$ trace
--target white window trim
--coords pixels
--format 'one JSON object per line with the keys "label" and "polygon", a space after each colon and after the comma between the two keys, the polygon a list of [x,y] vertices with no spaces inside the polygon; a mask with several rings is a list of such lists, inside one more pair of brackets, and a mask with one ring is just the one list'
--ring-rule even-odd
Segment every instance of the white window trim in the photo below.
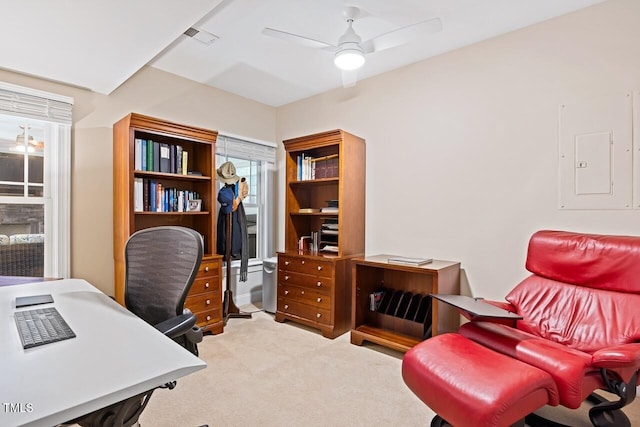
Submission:
{"label": "white window trim", "polygon": [[[45,161],[50,166],[45,168],[45,188],[49,188],[51,194],[44,194],[44,198],[12,197],[0,197],[0,203],[15,204],[43,203],[45,212],[45,248],[44,275],[50,277],[68,278],[70,274],[70,210],[71,133],[73,98],[7,83],[0,82],[0,114],[29,118],[57,124],[57,135],[48,135],[52,144],[45,145],[45,150],[53,150],[45,154]],[[22,108],[24,103],[28,108]],[[33,96],[37,99],[28,99]]]}
{"label": "white window trim", "polygon": [[[273,158],[266,159],[263,152],[259,157],[261,161],[272,164],[270,166],[261,168],[260,172],[261,176],[261,193],[262,199],[258,202],[263,206],[267,206],[267,195],[270,194],[274,195],[275,166],[277,143],[246,137],[223,131],[219,131],[216,146],[216,155],[223,156],[238,157],[238,152],[227,152],[226,138],[243,142],[247,142],[268,147],[273,149]],[[273,252],[275,235],[273,231],[275,220],[275,206],[271,200],[270,206],[265,215],[261,215],[261,229],[265,231],[264,236],[258,236],[258,243],[262,257],[250,260],[250,265],[254,265],[262,264],[262,258],[269,258]],[[271,174],[271,179],[267,179],[269,174]]]}

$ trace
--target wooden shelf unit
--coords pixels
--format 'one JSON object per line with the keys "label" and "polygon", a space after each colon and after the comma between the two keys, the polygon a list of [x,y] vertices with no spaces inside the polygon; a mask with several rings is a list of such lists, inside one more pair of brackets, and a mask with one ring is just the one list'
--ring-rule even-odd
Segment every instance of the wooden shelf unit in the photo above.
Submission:
{"label": "wooden shelf unit", "polygon": [[[114,235],[115,299],[124,306],[124,276],[125,272],[124,247],[130,235],[139,230],[155,226],[170,225],[184,226],[197,230],[204,238],[204,254],[203,265],[219,273],[214,275],[200,271],[195,281],[203,278],[208,285],[206,289],[197,288],[195,283],[189,296],[198,296],[198,298],[187,298],[190,303],[206,295],[211,304],[201,310],[192,310],[198,317],[198,323],[204,330],[215,333],[222,332],[221,294],[220,289],[222,257],[215,253],[215,145],[217,137],[216,131],[176,123],[131,112],[113,126],[113,207]],[[134,182],[136,178],[148,179],[161,183],[164,187],[197,192],[202,202],[200,212],[155,212],[134,210]],[[135,139],[144,139],[172,145],[180,145],[188,154],[187,171],[201,174],[182,174],[135,170]]]}
{"label": "wooden shelf unit", "polygon": [[[365,140],[340,129],[283,141],[285,148],[286,186],[285,251],[278,254],[278,293],[276,321],[282,322],[289,320],[319,329],[325,337],[334,338],[349,330],[351,300],[349,259],[364,254],[365,210]],[[316,159],[331,158],[333,165],[328,178],[323,170],[319,178],[298,179],[299,159],[303,156]],[[300,239],[322,230],[319,251],[313,252],[308,247],[299,249]],[[338,212],[305,212],[300,210],[311,209],[318,210],[329,207],[328,201],[337,201]],[[333,247],[333,251],[322,251],[325,243]],[[331,222],[338,230],[328,231],[326,227]]]}
{"label": "wooden shelf unit", "polygon": [[[428,294],[460,294],[460,262],[436,260],[430,263],[419,266],[392,264],[388,262],[389,255],[378,255],[352,259],[352,276],[351,343],[361,345],[365,340],[400,351],[405,352],[424,339],[440,333],[457,331],[459,324],[459,316],[456,308],[433,299]],[[370,294],[384,288],[388,298],[394,294],[400,295],[396,301],[374,312],[370,308]],[[416,304],[411,313],[410,306],[413,300]],[[421,313],[423,318],[418,318]]]}

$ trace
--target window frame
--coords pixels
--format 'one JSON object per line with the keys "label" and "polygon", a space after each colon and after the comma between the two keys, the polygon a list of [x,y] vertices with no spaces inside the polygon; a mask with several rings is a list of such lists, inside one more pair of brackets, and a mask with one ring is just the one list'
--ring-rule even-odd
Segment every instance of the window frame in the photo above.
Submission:
{"label": "window frame", "polygon": [[40,204],[44,205],[44,223],[45,245],[44,275],[48,277],[66,278],[70,276],[70,243],[71,137],[73,98],[7,83],[0,82],[0,121],[5,116],[12,116],[42,126],[45,132],[44,175],[44,191],[42,197],[8,196],[0,196],[0,203],[13,205]]}
{"label": "window frame", "polygon": [[[263,141],[235,135],[225,132],[219,132],[216,145],[216,167],[220,167],[223,162],[230,158],[257,162],[259,179],[256,203],[245,202],[246,207],[257,207],[258,211],[256,241],[256,258],[249,258],[249,265],[261,264],[263,259],[270,257],[273,252],[275,211],[274,195],[275,165],[275,156],[276,144],[271,142]],[[257,149],[260,153],[256,155],[252,147]],[[216,222],[220,210],[216,210]],[[218,182],[218,191],[222,184]],[[221,163],[219,159],[225,159]]]}

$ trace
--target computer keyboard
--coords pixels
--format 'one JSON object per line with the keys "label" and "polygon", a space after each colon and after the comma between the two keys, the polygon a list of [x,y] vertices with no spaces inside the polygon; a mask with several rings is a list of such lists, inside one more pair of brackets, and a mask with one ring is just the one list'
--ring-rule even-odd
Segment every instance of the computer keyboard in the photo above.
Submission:
{"label": "computer keyboard", "polygon": [[57,310],[53,307],[48,307],[22,311],[16,311],[14,315],[17,327],[22,343],[24,349],[38,346],[67,339],[77,337]]}

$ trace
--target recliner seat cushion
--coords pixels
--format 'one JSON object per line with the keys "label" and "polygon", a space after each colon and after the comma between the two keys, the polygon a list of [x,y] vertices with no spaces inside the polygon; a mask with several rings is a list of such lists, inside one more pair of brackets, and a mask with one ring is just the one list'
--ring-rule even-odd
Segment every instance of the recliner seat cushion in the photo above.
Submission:
{"label": "recliner seat cushion", "polygon": [[557,386],[561,404],[571,408],[577,408],[591,391],[599,385],[599,371],[591,366],[592,359],[591,355],[514,328],[504,325],[490,322],[474,321],[462,325],[459,331],[461,335],[493,350],[540,369],[549,373]]}

